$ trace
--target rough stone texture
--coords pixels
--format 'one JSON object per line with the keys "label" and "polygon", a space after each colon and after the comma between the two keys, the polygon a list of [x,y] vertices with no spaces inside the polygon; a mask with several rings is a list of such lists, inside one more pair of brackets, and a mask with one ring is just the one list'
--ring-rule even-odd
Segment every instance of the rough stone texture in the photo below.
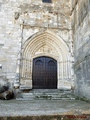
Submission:
{"label": "rough stone texture", "polygon": [[[16,86],[14,87],[19,87],[20,85],[24,85],[24,87],[28,85],[32,88],[32,64],[33,58],[37,57],[41,55],[43,56],[46,55],[55,58],[58,62],[58,88],[62,87],[71,88],[71,84],[72,85],[74,89],[73,81],[75,77],[76,89],[76,94],[82,97],[86,97],[90,100],[90,92],[89,94],[90,86],[90,73],[89,75],[90,69],[90,0],[62,0],[64,1],[56,0],[52,0],[52,3],[43,3],[42,0],[38,0],[37,2],[34,0],[1,0],[0,3],[0,78],[4,78],[5,82],[9,83],[11,87]],[[73,72],[72,67],[74,60],[75,60],[74,66],[75,76],[74,76]],[[34,44],[34,41],[37,37],[37,43]],[[4,82],[0,81],[0,84],[3,84]],[[43,44],[39,46],[39,42]],[[36,50],[35,47],[39,47],[40,47]],[[74,49],[74,55],[73,52],[73,47]],[[73,57],[75,58],[73,61]],[[32,45],[30,44],[33,43]],[[29,54],[30,51],[30,56]]]}
{"label": "rough stone texture", "polygon": [[[71,20],[71,5],[70,0],[65,0],[61,1],[57,0],[52,0],[52,3],[42,3],[42,0],[38,0],[37,2],[34,0],[18,0],[20,1],[14,0],[1,0],[0,3],[0,77],[4,76],[6,79],[9,84],[10,82],[11,87],[15,86],[17,87],[21,84],[27,85],[32,84],[32,80],[31,76],[32,76],[32,71],[31,73],[27,71],[27,67],[26,69],[25,66],[28,66],[30,59],[26,58],[26,62],[25,60],[24,65],[22,68],[21,62],[22,64],[22,58],[24,61],[24,56],[21,56],[22,54],[23,49],[24,45],[28,39],[30,39],[33,35],[37,35],[37,33],[43,33],[43,31],[48,29],[49,31],[53,33],[63,41],[65,45],[69,49],[65,50],[69,53],[66,55],[66,53],[62,53],[62,50],[58,50],[64,55],[61,56],[68,56],[66,57],[68,58],[58,62],[59,63],[63,62],[63,64],[58,64],[61,66],[65,66],[60,68],[62,68],[60,75],[58,72],[59,79],[60,78],[58,87],[59,86],[60,88],[60,82],[62,86],[66,84],[70,84],[70,87],[73,81],[73,73],[72,68],[73,56],[72,39]],[[24,66],[24,72],[24,74],[21,72]],[[69,73],[70,74],[66,73],[65,74],[66,68]],[[32,68],[32,64],[31,63],[30,69]],[[69,68],[66,67],[68,63]],[[19,79],[23,81],[20,83]],[[31,75],[30,77],[28,76],[30,73]],[[22,73],[24,76],[25,77],[22,77]],[[52,41],[53,45],[55,44]],[[58,42],[59,46],[61,45]],[[54,47],[57,49],[57,46]],[[33,55],[32,60],[34,56],[35,55]],[[64,84],[64,80],[66,80],[65,82]],[[67,62],[67,64],[66,65],[66,60]],[[54,39],[55,35],[53,38]],[[46,54],[41,54],[44,55]]]}
{"label": "rough stone texture", "polygon": [[77,3],[74,6],[72,14],[72,24],[73,32],[74,48],[75,63],[74,65],[75,73],[76,89],[76,94],[80,97],[84,98],[85,96],[88,99],[90,99],[90,91],[89,93],[90,89],[90,0],[80,0],[75,2]]}

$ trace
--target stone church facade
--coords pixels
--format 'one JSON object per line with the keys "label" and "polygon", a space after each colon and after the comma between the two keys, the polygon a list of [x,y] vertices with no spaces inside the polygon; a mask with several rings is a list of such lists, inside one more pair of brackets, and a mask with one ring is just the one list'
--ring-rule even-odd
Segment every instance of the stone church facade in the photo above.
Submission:
{"label": "stone church facade", "polygon": [[[0,5],[0,43],[0,75],[2,79],[2,84],[4,84],[3,81],[8,83],[11,88],[28,89],[33,89],[35,85],[39,90],[39,87],[47,89],[47,88],[51,89],[52,81],[50,84],[48,80],[53,80],[55,84],[57,85],[55,87],[53,84],[53,88],[58,89],[71,89],[72,86],[75,86],[75,94],[83,96],[90,98],[89,90],[90,88],[89,84],[90,80],[89,73],[89,56],[90,24],[90,0],[79,0],[81,1],[76,0],[72,1],[73,0],[62,0],[64,1],[57,0],[28,0],[1,0]],[[42,82],[40,82],[43,79],[45,83],[42,87]],[[56,82],[54,81],[55,76]],[[35,80],[38,78],[37,82]]]}

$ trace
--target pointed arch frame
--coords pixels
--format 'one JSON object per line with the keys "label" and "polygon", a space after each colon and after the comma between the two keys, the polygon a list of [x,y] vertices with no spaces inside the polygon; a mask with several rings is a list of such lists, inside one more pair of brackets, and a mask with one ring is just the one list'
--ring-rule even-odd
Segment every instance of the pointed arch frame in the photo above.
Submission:
{"label": "pointed arch frame", "polygon": [[[39,32],[35,34],[27,40],[26,41],[23,45],[22,56],[23,56],[21,62],[22,66],[21,71],[21,78],[20,83],[21,85],[25,85],[27,86],[29,85],[32,89],[32,73],[33,59],[37,57],[44,56],[46,56],[54,58],[56,61],[57,59],[57,74],[58,72],[57,80],[57,84],[58,82],[57,88],[60,88],[60,82],[63,80],[67,80],[71,79],[71,70],[70,53],[70,49],[64,41],[63,39],[58,36],[54,33],[48,30],[46,30],[42,32]],[[37,53],[37,51],[41,48],[43,48],[43,46],[47,46],[49,48],[51,47],[52,48],[54,52],[42,51],[41,53]]]}

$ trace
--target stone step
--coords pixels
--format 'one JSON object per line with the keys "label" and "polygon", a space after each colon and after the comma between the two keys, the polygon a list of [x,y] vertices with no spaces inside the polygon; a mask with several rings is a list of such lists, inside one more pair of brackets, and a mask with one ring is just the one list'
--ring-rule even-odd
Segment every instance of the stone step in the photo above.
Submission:
{"label": "stone step", "polygon": [[30,91],[33,92],[70,92],[72,90],[66,90],[54,89],[34,89]]}
{"label": "stone step", "polygon": [[[56,89],[58,90],[44,90],[40,89],[42,90],[31,90],[27,93],[40,94],[63,94],[64,93],[69,94],[70,92],[70,95],[72,91],[71,90],[65,91],[67,90],[63,91]],[[26,92],[27,92],[27,91],[26,90]]]}
{"label": "stone step", "polygon": [[35,99],[40,100],[61,100],[65,99],[68,100],[66,99],[71,100],[75,99],[71,92],[72,91],[64,91],[58,90],[54,89],[56,90],[51,89],[53,90],[49,89],[51,90],[45,89],[46,90],[41,89],[39,90],[34,90],[27,92],[29,93],[24,92],[26,93],[21,93],[21,98],[16,98],[19,100],[23,100],[21,99],[26,100],[37,100]]}
{"label": "stone step", "polygon": [[73,95],[71,94],[35,94],[31,93],[33,94],[29,93],[31,94],[27,93],[22,93],[21,95],[25,97],[34,96],[46,96],[59,97],[57,96],[62,97],[69,97]]}
{"label": "stone step", "polygon": [[18,98],[15,100],[75,100],[75,98]]}
{"label": "stone step", "polygon": [[49,93],[51,94],[47,93],[49,94],[45,93],[44,94],[42,93],[21,93],[22,95],[29,96],[33,96],[31,95],[38,96],[36,95],[43,96],[44,95],[49,96],[47,95],[52,96],[63,96],[70,95],[72,94],[68,94],[64,93],[62,94],[58,93],[60,94]]}
{"label": "stone step", "polygon": [[29,97],[31,98],[16,98],[16,100],[75,100],[75,98],[46,98],[48,99],[44,98],[35,98]]}

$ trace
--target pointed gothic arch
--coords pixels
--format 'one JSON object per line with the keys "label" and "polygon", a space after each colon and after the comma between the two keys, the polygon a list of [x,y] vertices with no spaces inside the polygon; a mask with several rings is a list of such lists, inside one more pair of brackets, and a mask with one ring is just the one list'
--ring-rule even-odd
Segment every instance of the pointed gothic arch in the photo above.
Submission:
{"label": "pointed gothic arch", "polygon": [[36,34],[31,37],[24,43],[22,53],[23,58],[21,62],[22,63],[21,74],[20,72],[21,76],[21,80],[20,81],[21,85],[31,86],[32,89],[32,73],[33,59],[41,56],[46,56],[54,58],[57,62],[57,74],[58,72],[57,79],[57,88],[60,88],[60,81],[62,81],[66,80],[71,79],[71,70],[70,66],[71,68],[70,57],[70,52],[69,52],[70,50],[66,43],[58,36],[52,32],[48,30],[45,31],[36,33]]}

